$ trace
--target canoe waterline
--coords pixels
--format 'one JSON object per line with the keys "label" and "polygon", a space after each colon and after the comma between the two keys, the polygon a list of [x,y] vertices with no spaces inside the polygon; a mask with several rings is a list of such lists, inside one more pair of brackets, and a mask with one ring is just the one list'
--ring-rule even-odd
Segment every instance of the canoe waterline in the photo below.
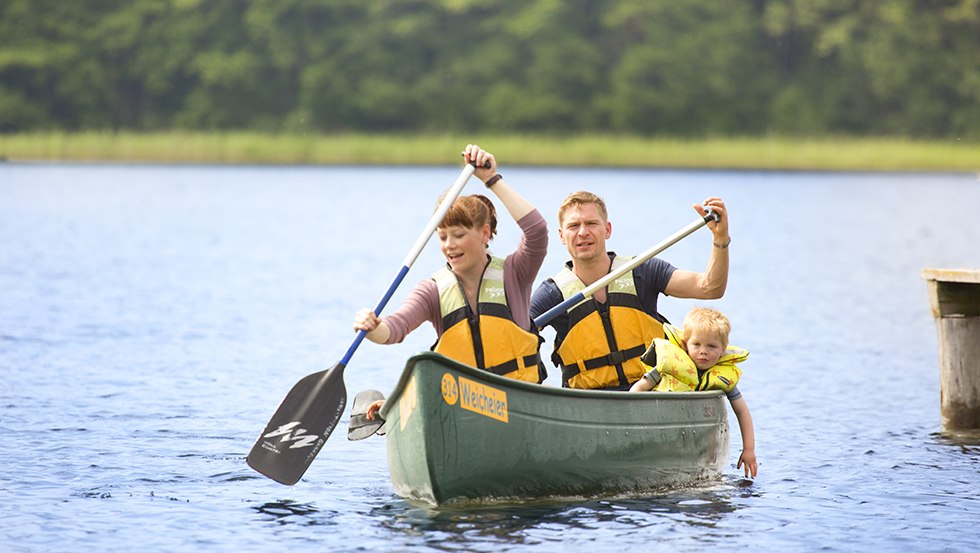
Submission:
{"label": "canoe waterline", "polygon": [[514,381],[472,368],[429,351],[410,357],[396,387],[381,411],[387,422],[387,454],[392,483],[398,496],[437,505],[451,501],[488,501],[632,493],[697,482],[718,478],[727,460],[729,443],[726,396],[721,391],[632,394],[624,392],[573,390]]}

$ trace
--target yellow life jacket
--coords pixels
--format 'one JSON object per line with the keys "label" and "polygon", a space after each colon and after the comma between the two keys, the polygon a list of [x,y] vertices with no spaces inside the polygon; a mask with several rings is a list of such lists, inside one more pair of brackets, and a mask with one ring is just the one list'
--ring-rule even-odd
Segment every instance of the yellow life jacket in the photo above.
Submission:
{"label": "yellow life jacket", "polygon": [[749,352],[743,348],[729,345],[725,352],[714,366],[704,371],[699,371],[694,362],[683,348],[683,330],[665,323],[664,328],[666,339],[654,339],[654,345],[656,356],[656,369],[661,375],[661,380],[654,391],[688,391],[719,390],[730,392],[736,385],[741,375],[741,371],[736,365],[748,358]]}
{"label": "yellow life jacket", "polygon": [[492,257],[485,270],[479,288],[476,313],[471,317],[471,310],[456,276],[447,266],[432,276],[438,288],[443,331],[433,350],[465,364],[507,377],[540,384],[547,374],[538,354],[540,339],[537,334],[525,330],[515,323],[506,299],[503,276],[504,259]]}
{"label": "yellow life jacket", "polygon": [[[644,311],[637,293],[632,270],[608,284],[606,298],[607,313],[600,312],[598,302],[591,297],[568,309],[569,331],[555,350],[560,362],[564,387],[594,389],[628,385],[638,380],[649,369],[639,359],[654,339],[663,337],[662,323]],[[584,289],[586,285],[567,267],[552,278],[566,300]],[[613,259],[612,270],[626,263],[632,258],[619,256]]]}

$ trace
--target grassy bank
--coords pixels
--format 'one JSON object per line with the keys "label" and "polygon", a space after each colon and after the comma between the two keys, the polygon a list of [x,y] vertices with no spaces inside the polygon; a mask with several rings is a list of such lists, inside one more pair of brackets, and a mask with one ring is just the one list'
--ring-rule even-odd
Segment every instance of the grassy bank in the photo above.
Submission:
{"label": "grassy bank", "polygon": [[0,157],[13,161],[93,161],[182,163],[285,164],[445,164],[457,162],[456,154],[468,141],[475,141],[497,155],[506,165],[559,165],[621,167],[664,167],[689,168],[817,170],[980,171],[980,143],[952,141],[919,141],[889,138],[873,139],[841,138],[802,139],[782,138],[728,138],[688,140],[595,135],[568,137],[540,135],[434,135],[347,134],[337,135],[269,134],[245,132],[217,133],[53,133],[0,134]]}

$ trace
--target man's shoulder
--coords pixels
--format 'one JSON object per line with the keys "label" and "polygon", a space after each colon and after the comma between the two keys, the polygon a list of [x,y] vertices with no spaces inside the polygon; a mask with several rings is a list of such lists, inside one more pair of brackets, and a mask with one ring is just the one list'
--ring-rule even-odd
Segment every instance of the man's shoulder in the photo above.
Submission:
{"label": "man's shoulder", "polygon": [[556,282],[550,276],[540,283],[534,291],[532,295],[533,298],[539,298],[543,299],[549,296],[560,295],[561,293]]}
{"label": "man's shoulder", "polygon": [[537,317],[563,301],[562,295],[557,285],[552,278],[548,278],[542,282],[533,292],[531,298],[530,311],[532,318]]}
{"label": "man's shoulder", "polygon": [[[647,258],[636,267],[656,267],[666,263],[668,263],[655,256]],[[625,261],[629,261],[635,259],[638,255],[618,254],[614,251],[608,251],[607,254],[611,261],[617,258],[620,258]]]}
{"label": "man's shoulder", "polygon": [[657,257],[651,257],[638,265],[633,271],[638,274],[651,277],[656,276],[667,276],[675,270],[674,266],[668,262]]}
{"label": "man's shoulder", "polygon": [[639,267],[656,268],[662,267],[670,264],[659,257],[654,256],[647,259],[640,263]]}

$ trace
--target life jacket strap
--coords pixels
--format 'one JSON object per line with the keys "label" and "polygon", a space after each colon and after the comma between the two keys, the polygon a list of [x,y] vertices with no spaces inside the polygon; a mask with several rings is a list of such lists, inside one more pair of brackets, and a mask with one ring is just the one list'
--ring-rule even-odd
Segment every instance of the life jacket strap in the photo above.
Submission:
{"label": "life jacket strap", "polygon": [[[513,359],[501,364],[486,368],[488,372],[502,376],[521,368],[517,359]],[[521,358],[525,367],[537,366],[541,364],[540,355],[537,353]]]}
{"label": "life jacket strap", "polygon": [[647,348],[641,344],[625,350],[618,350],[598,357],[568,365],[561,365],[562,374],[563,378],[566,382],[580,373],[589,370],[593,370],[602,367],[619,365],[634,358],[639,357],[645,353]]}

